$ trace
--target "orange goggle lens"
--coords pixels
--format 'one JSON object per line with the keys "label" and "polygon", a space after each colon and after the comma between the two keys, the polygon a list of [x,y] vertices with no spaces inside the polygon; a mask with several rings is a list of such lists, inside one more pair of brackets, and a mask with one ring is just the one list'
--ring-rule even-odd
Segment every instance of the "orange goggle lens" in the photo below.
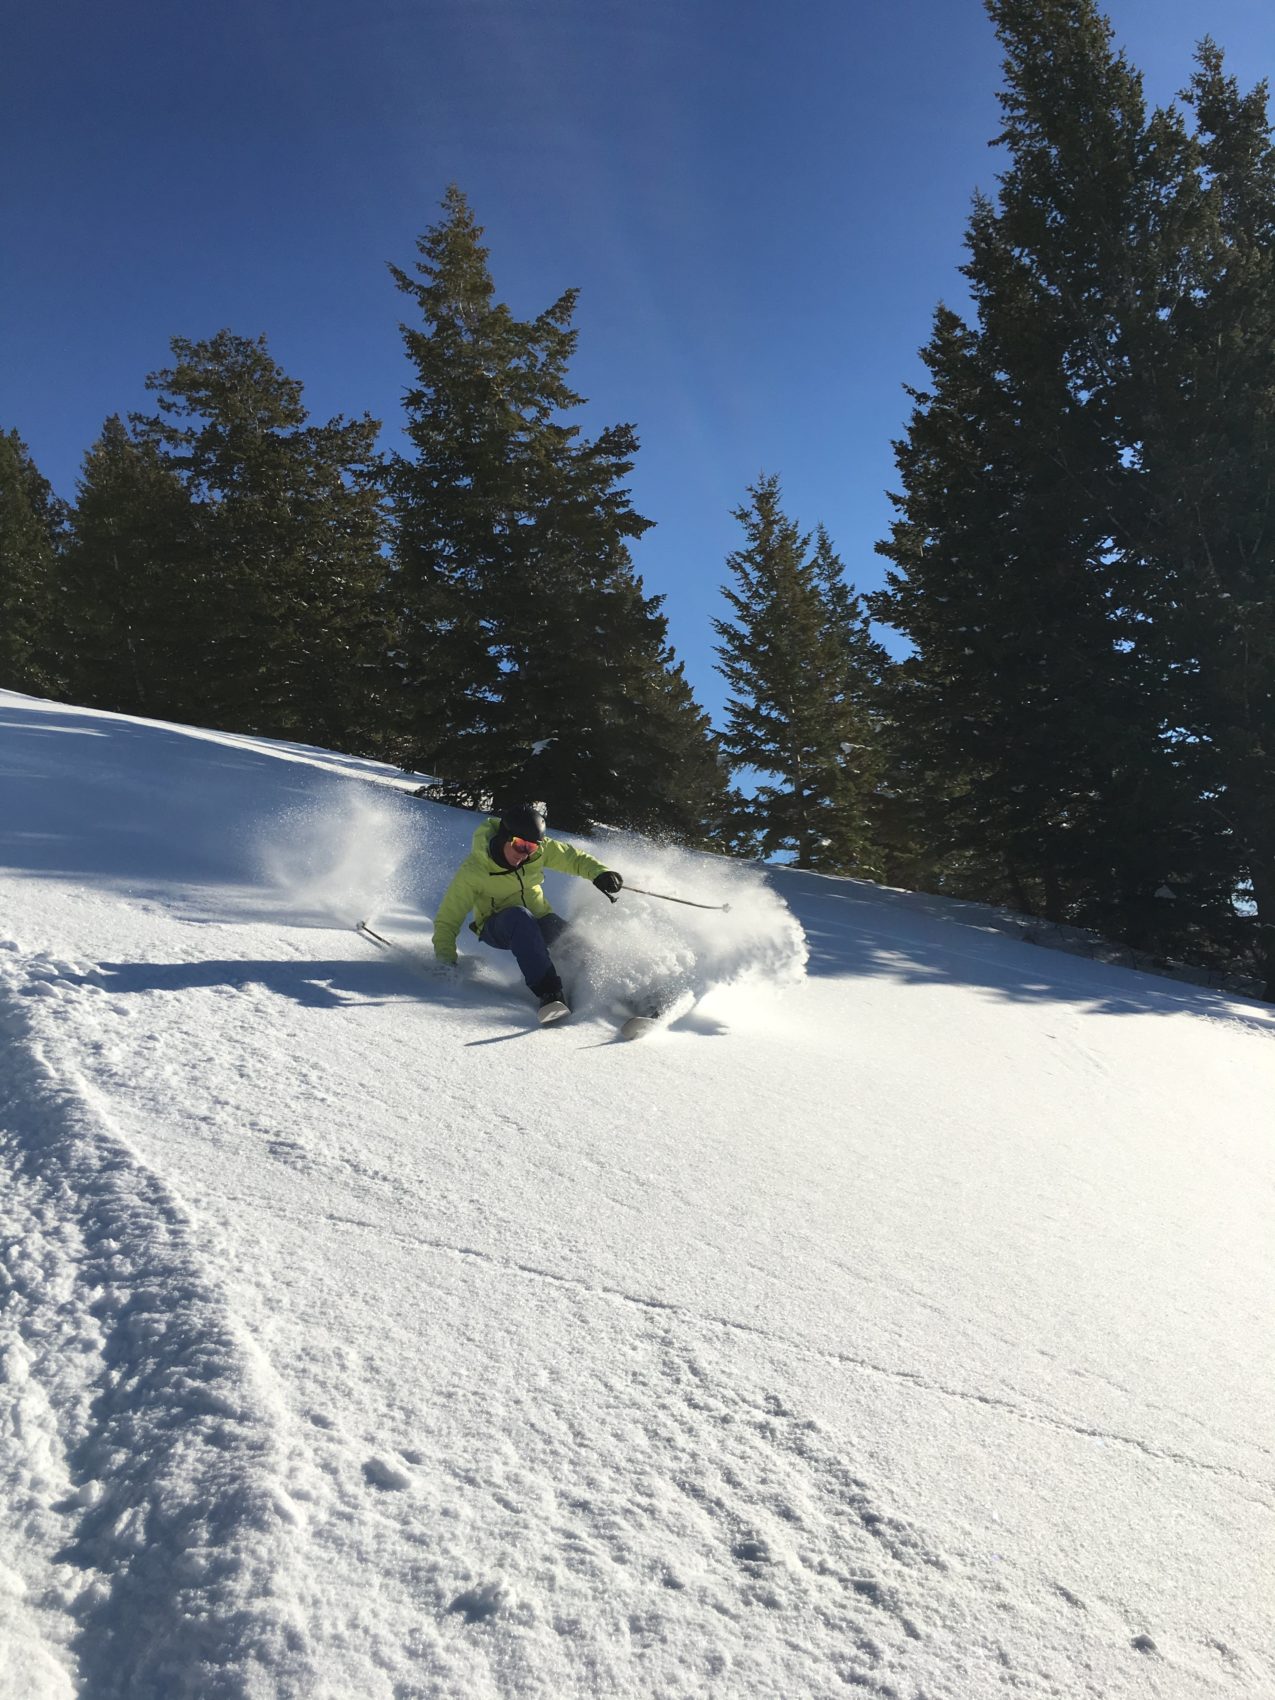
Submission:
{"label": "orange goggle lens", "polygon": [[515,851],[527,856],[532,856],[541,848],[538,841],[512,836],[510,842]]}

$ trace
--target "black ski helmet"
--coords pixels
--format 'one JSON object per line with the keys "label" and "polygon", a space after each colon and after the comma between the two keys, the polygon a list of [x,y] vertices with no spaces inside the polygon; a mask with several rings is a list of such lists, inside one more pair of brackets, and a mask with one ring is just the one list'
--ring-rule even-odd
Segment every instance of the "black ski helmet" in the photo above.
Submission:
{"label": "black ski helmet", "polygon": [[532,803],[515,804],[503,811],[500,820],[500,834],[505,839],[517,837],[537,842],[542,841],[546,834],[546,821],[540,809]]}

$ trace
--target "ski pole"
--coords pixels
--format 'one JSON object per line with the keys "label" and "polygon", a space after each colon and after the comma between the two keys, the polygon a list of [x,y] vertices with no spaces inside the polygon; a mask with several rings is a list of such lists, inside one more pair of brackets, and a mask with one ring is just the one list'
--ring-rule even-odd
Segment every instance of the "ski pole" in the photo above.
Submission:
{"label": "ski pole", "polygon": [[436,971],[438,964],[433,960],[424,956],[420,951],[389,938],[372,929],[365,921],[355,922],[354,931],[382,950],[391,953],[423,973],[430,974]]}
{"label": "ski pole", "polygon": [[401,949],[390,940],[384,937],[370,928],[365,921],[357,921],[354,930],[376,943],[389,949]]}
{"label": "ski pole", "polygon": [[625,884],[623,890],[650,897],[683,905],[718,911],[730,911],[730,904],[709,904],[651,891]]}

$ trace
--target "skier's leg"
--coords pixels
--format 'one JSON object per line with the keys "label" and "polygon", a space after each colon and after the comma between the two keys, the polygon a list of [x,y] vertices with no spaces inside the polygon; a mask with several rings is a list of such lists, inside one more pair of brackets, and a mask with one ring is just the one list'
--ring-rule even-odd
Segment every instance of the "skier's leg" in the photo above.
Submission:
{"label": "skier's leg", "polygon": [[546,944],[550,948],[555,965],[568,987],[582,977],[586,964],[587,951],[579,927],[565,918],[552,912],[537,918],[537,925]]}
{"label": "skier's leg", "polygon": [[481,942],[493,948],[513,951],[526,984],[539,996],[543,988],[553,990],[557,977],[543,934],[535,919],[524,909],[517,907],[500,911],[490,917],[479,935]]}
{"label": "skier's leg", "polygon": [[537,925],[547,947],[553,947],[570,929],[570,923],[557,913],[552,912],[537,918]]}

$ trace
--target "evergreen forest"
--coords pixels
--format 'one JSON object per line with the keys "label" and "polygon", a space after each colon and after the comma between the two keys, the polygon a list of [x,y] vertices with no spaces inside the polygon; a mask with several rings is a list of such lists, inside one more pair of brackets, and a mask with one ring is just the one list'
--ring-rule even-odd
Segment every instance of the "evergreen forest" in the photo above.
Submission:
{"label": "evergreen forest", "polygon": [[631,422],[585,433],[570,375],[577,342],[573,289],[524,320],[500,300],[475,212],[455,185],[392,282],[400,297],[406,369],[401,449],[384,450],[375,418],[312,420],[300,380],[277,365],[263,336],[171,337],[169,364],[146,378],[151,411],[107,418],[85,454],[74,501],[54,494],[13,420],[0,435],[0,685],[100,708],[336,747],[430,775],[429,796],[472,808],[535,797],[563,829],[617,823],[681,842],[998,905],[1123,943],[1153,962],[1207,969],[1275,998],[1275,150],[1265,85],[1242,90],[1206,38],[1174,104],[1153,109],[1095,0],[985,0],[1003,52],[997,192],[972,201],[956,304],[937,303],[900,441],[882,588],[860,595],[826,528],[787,513],[779,475],[764,471],[740,493],[737,546],[723,562],[686,564],[722,580],[715,652],[730,695],[720,728],[700,708],[635,561],[648,521],[630,499],[639,435]]}

